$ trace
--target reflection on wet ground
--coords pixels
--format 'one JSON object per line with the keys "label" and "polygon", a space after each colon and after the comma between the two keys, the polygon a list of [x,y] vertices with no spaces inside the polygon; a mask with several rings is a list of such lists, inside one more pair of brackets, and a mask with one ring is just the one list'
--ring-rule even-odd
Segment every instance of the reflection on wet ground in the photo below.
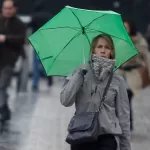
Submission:
{"label": "reflection on wet ground", "polygon": [[[12,119],[9,124],[9,131],[4,133],[0,135],[0,150],[68,150],[69,146],[65,142],[66,130],[68,122],[70,118],[74,112],[74,108],[65,108],[60,105],[59,98],[59,94],[61,87],[61,83],[58,82],[47,92],[42,91],[38,93],[22,93],[15,97],[13,101],[14,102],[10,102],[12,106],[10,106],[12,109]],[[145,89],[140,97],[134,100],[134,111],[135,129],[132,135],[132,150],[148,150],[150,146],[150,116],[149,118],[150,110],[150,89]],[[41,83],[41,87],[44,86],[44,83]],[[13,93],[13,88],[12,91]]]}

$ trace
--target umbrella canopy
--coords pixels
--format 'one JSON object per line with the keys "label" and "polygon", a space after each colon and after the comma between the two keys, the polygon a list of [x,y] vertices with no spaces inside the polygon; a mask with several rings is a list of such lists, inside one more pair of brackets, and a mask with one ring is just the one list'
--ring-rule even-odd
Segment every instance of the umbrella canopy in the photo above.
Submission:
{"label": "umbrella canopy", "polygon": [[43,65],[47,75],[55,75],[66,76],[81,64],[88,62],[90,51],[90,44],[93,38],[98,35],[104,33],[110,35],[114,41],[116,57],[116,64],[117,68],[119,67],[134,56],[138,54],[138,52],[136,48],[132,42],[125,28],[121,18],[121,15],[115,12],[111,11],[98,11],[81,9],[75,8],[68,6],[61,10],[58,14],[43,26],[39,30],[29,37],[29,39]]}

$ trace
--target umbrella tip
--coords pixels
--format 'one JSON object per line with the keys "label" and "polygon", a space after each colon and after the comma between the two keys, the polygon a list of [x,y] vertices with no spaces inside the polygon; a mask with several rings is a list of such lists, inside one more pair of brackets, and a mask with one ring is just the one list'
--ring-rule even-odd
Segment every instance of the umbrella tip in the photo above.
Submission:
{"label": "umbrella tip", "polygon": [[69,8],[73,8],[71,6],[67,5],[64,7]]}

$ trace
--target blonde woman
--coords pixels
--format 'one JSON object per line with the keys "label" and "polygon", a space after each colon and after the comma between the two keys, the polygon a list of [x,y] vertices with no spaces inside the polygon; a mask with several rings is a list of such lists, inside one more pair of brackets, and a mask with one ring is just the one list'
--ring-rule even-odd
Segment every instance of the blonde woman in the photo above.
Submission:
{"label": "blonde woman", "polygon": [[[102,98],[103,92],[106,86],[110,74],[115,66],[115,52],[113,40],[110,36],[105,34],[102,34],[95,37],[92,42],[91,47],[91,53],[90,60],[89,64],[83,67],[80,67],[72,73],[72,75],[67,77],[63,88],[61,94],[60,98],[62,105],[67,107],[72,106],[75,102],[76,110],[76,115],[85,112],[95,112],[98,108]],[[71,145],[71,150],[131,150],[130,143],[130,113],[129,102],[125,85],[124,79],[118,74],[114,73],[104,104],[98,118],[99,118],[99,127],[100,125],[99,137],[97,141],[91,143],[91,142],[75,145]]]}

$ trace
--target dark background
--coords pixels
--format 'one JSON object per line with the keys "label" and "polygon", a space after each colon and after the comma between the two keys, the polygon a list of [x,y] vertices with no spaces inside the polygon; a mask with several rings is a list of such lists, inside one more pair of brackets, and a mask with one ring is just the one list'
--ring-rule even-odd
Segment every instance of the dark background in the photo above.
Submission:
{"label": "dark background", "polygon": [[[114,2],[117,0],[16,0],[16,2],[18,9],[18,13],[22,15],[32,15],[36,6],[40,4],[42,8],[43,11],[47,11],[54,15],[60,11],[64,6],[68,5],[81,8],[93,9],[106,10],[112,10],[116,11],[126,17],[129,17],[135,20],[140,31],[145,32],[148,22],[149,24],[150,14],[149,12],[150,8],[150,0],[118,0],[120,4],[120,7],[116,8],[114,6]],[[0,5],[1,7],[2,0],[0,0]]]}

